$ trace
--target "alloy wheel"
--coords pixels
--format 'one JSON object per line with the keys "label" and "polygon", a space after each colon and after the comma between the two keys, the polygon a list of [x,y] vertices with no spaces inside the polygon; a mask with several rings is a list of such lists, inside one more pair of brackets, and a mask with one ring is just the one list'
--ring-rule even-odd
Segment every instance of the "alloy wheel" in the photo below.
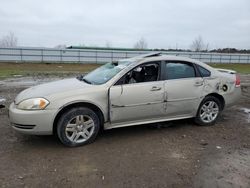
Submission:
{"label": "alloy wheel", "polygon": [[95,128],[93,119],[90,116],[86,115],[78,115],[71,119],[67,124],[65,130],[66,137],[72,142],[76,143],[80,143],[84,142],[90,138],[94,132],[94,128]]}
{"label": "alloy wheel", "polygon": [[217,103],[213,101],[208,101],[206,102],[202,105],[202,106],[200,110],[200,117],[203,122],[208,123],[209,123],[215,120],[219,113],[219,107]]}

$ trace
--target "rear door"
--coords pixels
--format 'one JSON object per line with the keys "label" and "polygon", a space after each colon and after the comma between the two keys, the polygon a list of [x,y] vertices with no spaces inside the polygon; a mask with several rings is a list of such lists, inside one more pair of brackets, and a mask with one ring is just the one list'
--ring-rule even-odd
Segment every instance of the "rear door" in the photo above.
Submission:
{"label": "rear door", "polygon": [[165,64],[165,71],[166,79],[164,83],[165,93],[167,100],[166,106],[165,107],[166,111],[166,115],[169,117],[188,116],[196,114],[196,112],[201,101],[202,93],[204,85],[203,78],[200,77],[198,72],[193,64],[189,62],[177,61],[166,61]]}

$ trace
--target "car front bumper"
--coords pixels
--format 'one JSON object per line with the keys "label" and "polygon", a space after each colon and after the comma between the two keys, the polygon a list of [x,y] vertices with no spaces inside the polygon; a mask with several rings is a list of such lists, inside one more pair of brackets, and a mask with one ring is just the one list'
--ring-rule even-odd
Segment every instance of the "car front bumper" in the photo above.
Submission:
{"label": "car front bumper", "polygon": [[40,135],[49,135],[53,134],[53,123],[55,111],[53,110],[35,110],[31,111],[27,110],[23,110],[17,109],[15,104],[13,103],[12,103],[9,108],[9,116],[11,124],[11,125],[16,131],[27,134]]}

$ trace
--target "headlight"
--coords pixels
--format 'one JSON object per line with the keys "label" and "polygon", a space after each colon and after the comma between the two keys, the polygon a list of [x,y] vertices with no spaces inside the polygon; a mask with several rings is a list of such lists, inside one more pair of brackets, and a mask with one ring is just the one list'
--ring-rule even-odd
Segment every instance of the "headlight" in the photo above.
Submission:
{"label": "headlight", "polygon": [[21,102],[17,105],[18,110],[19,109],[26,110],[42,110],[46,108],[48,106],[49,102],[49,101],[43,98],[31,98],[33,99],[28,99]]}

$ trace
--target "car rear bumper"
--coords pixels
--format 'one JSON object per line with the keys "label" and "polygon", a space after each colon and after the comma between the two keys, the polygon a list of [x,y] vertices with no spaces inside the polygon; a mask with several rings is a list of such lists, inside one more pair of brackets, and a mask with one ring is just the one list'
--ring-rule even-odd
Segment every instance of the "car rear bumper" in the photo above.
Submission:
{"label": "car rear bumper", "polygon": [[232,106],[238,103],[240,98],[241,98],[241,87],[235,87],[234,91],[230,93],[225,94],[224,96],[225,102],[225,106],[228,107]]}
{"label": "car rear bumper", "polygon": [[9,108],[9,116],[11,124],[11,125],[16,131],[27,134],[40,135],[49,135],[53,134],[53,121],[55,112],[52,110],[41,110],[33,111],[23,110],[17,109],[13,102]]}

